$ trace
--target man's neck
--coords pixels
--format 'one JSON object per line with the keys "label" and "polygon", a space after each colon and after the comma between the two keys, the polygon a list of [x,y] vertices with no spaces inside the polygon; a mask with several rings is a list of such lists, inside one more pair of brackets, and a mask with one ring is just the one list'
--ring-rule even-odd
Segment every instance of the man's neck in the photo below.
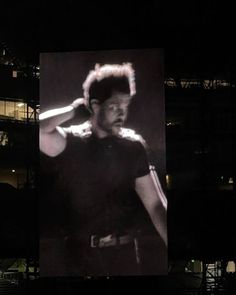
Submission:
{"label": "man's neck", "polygon": [[110,134],[106,131],[100,128],[95,119],[93,118],[91,118],[92,130],[93,134],[95,134],[97,138],[104,138],[109,136]]}
{"label": "man's neck", "polygon": [[95,135],[99,138],[104,138],[109,136],[110,134],[109,135],[106,131],[100,130],[102,129],[95,127],[97,128],[93,128],[92,126],[92,130]]}

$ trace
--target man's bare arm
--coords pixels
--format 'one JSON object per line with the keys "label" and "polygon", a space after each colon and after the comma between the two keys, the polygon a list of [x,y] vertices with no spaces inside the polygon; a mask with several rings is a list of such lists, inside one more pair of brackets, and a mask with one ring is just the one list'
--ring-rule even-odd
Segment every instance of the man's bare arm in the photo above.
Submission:
{"label": "man's bare arm", "polygon": [[166,246],[167,246],[167,215],[166,206],[163,202],[164,194],[162,191],[158,190],[157,189],[151,174],[149,174],[142,177],[136,178],[135,185],[135,189],[140,198],[149,214],[150,217],[156,229],[160,235]]}

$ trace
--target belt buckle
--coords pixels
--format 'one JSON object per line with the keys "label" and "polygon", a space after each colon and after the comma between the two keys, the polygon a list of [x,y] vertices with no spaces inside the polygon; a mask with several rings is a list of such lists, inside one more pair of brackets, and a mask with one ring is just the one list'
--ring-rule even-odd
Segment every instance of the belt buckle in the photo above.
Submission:
{"label": "belt buckle", "polygon": [[117,241],[117,238],[115,238],[115,241],[112,234],[109,235],[104,237],[100,237],[97,235],[92,235],[91,238],[90,244],[92,248],[97,248],[97,247],[101,248],[105,247],[112,246],[116,245]]}
{"label": "belt buckle", "polygon": [[117,242],[116,241],[112,234],[111,234],[109,235],[108,235],[104,237],[100,238],[99,245],[99,247],[106,247],[113,246],[112,242],[113,243]]}
{"label": "belt buckle", "polygon": [[90,244],[92,248],[100,247],[99,246],[99,244],[100,240],[98,236],[96,235],[91,235],[91,237]]}

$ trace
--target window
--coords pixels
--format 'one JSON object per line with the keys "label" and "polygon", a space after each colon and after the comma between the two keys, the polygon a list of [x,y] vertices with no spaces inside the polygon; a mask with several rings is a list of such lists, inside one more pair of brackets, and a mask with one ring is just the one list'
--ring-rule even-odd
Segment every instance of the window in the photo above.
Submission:
{"label": "window", "polygon": [[8,133],[4,131],[0,131],[0,147],[3,146],[7,146],[8,144]]}
{"label": "window", "polygon": [[[22,102],[22,101],[2,100],[0,100],[0,119],[5,119],[23,121],[27,120],[27,104]],[[35,115],[34,110],[30,107],[28,107],[28,119],[30,120],[34,120]],[[36,112],[36,119],[38,119],[38,115]]]}

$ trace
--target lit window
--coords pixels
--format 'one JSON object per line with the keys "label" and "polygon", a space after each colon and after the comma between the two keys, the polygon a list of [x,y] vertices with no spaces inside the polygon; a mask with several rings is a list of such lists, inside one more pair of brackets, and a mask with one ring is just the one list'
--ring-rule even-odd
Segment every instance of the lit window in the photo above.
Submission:
{"label": "lit window", "polygon": [[227,265],[226,271],[229,273],[234,273],[235,271],[235,262],[233,261],[229,261]]}
{"label": "lit window", "polygon": [[229,180],[230,181],[227,183],[232,184],[234,183],[233,178],[234,177],[230,177]]}
{"label": "lit window", "polygon": [[17,71],[13,70],[12,72],[12,76],[13,78],[17,78]]}
{"label": "lit window", "polygon": [[28,113],[27,110],[27,104],[21,101],[4,100],[0,100],[0,119],[9,120],[27,121],[27,116],[29,121],[33,121],[38,120],[38,115],[37,110],[35,110],[29,106],[28,107]]}
{"label": "lit window", "polygon": [[8,133],[4,131],[0,131],[0,146],[7,146],[8,144]]}

